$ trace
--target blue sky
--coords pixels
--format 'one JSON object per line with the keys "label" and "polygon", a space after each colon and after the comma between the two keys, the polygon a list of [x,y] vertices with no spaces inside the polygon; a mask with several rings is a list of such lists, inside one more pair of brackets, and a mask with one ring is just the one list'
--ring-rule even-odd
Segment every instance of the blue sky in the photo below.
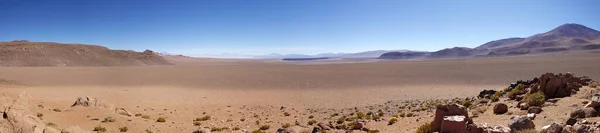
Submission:
{"label": "blue sky", "polygon": [[146,49],[197,56],[244,56],[274,53],[293,54],[311,54],[331,52],[355,52],[384,49],[404,49],[432,51],[455,46],[474,47],[493,40],[511,37],[524,37],[539,33],[545,32],[565,23],[579,23],[595,29],[600,29],[600,1],[596,0],[411,0],[182,0],[70,0],[0,0],[0,41],[22,40],[104,45],[113,49],[130,49],[140,51]]}

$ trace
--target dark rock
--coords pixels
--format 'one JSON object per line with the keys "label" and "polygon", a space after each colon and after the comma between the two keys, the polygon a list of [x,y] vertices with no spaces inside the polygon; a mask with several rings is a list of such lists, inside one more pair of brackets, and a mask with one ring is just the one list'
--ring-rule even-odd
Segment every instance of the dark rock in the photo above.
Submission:
{"label": "dark rock", "polygon": [[517,131],[527,129],[534,129],[535,127],[535,125],[531,119],[526,116],[515,116],[517,117],[512,117],[509,124],[509,128],[513,131]]}
{"label": "dark rock", "polygon": [[480,92],[478,96],[480,98],[486,98],[491,99],[491,97],[498,91],[492,90],[484,90]]}
{"label": "dark rock", "polygon": [[537,106],[532,106],[534,107],[529,107],[528,112],[529,113],[533,113],[538,114],[542,112],[544,110],[542,108]]}
{"label": "dark rock", "polygon": [[597,113],[595,109],[593,108],[577,108],[575,109],[570,113],[570,117],[575,118],[583,118],[596,117],[597,115]]}
{"label": "dark rock", "polygon": [[507,112],[508,110],[508,106],[505,104],[503,103],[499,103],[495,105],[493,109],[494,114],[503,114]]}

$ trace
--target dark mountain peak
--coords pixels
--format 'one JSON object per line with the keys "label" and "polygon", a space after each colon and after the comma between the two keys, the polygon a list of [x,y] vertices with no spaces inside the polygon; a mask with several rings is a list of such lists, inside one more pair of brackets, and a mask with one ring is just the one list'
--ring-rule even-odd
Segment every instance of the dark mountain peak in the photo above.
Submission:
{"label": "dark mountain peak", "polygon": [[594,29],[589,28],[585,26],[578,24],[568,23],[570,24],[565,24],[558,27],[546,33],[534,36],[535,41],[546,41],[554,39],[561,37],[567,37],[580,38],[585,39],[592,40],[600,38],[600,32]]}

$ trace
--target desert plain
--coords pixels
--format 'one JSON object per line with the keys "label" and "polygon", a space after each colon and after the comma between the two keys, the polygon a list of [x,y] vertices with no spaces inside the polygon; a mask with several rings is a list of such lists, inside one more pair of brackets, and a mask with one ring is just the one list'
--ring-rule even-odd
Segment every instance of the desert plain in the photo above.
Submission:
{"label": "desert plain", "polygon": [[[43,114],[41,118],[59,129],[76,125],[89,132],[98,126],[106,127],[107,132],[119,132],[119,127],[128,127],[128,132],[157,132],[162,133],[191,132],[201,128],[225,128],[220,132],[237,132],[258,130],[261,126],[270,125],[264,132],[275,132],[285,124],[298,125],[311,129],[308,122],[312,120],[325,123],[334,121],[344,115],[352,115],[355,111],[370,112],[386,111],[382,121],[368,121],[367,127],[383,132],[415,132],[420,125],[432,121],[434,112],[428,111],[415,112],[416,116],[399,118],[396,124],[389,125],[387,120],[399,109],[392,104],[401,101],[462,98],[475,96],[483,89],[503,90],[513,81],[531,79],[547,72],[560,73],[570,72],[578,76],[587,76],[596,81],[600,79],[600,51],[572,51],[546,54],[490,58],[456,59],[434,60],[374,60],[366,61],[288,61],[225,59],[208,59],[177,57],[165,57],[174,65],[113,67],[0,67],[0,92],[13,98],[22,93],[26,93],[30,96],[32,112]],[[120,108],[124,108],[137,116],[124,116],[111,111],[97,108],[71,107],[78,97],[87,97],[96,98]],[[554,120],[562,122],[568,118],[566,111],[550,108],[539,114],[543,119],[534,119],[538,129]],[[501,125],[506,125],[509,116],[498,117],[487,111],[473,121]],[[100,122],[107,117],[115,118],[115,122]],[[580,101],[573,99],[563,101],[567,104]],[[155,122],[158,117],[164,118],[167,122]],[[210,119],[195,121],[208,115]]]}

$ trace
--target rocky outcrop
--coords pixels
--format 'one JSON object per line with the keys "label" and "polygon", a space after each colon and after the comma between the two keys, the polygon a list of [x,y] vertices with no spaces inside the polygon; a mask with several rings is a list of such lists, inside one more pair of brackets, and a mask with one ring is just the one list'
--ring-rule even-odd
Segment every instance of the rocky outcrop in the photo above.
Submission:
{"label": "rocky outcrop", "polygon": [[446,105],[438,105],[436,110],[434,120],[432,123],[433,132],[434,131],[441,131],[442,125],[442,123],[444,119],[444,117],[449,116],[464,116],[464,122],[465,120],[468,124],[473,123],[471,119],[468,116],[467,108],[464,106],[457,104],[448,104]]}
{"label": "rocky outcrop", "polygon": [[508,125],[511,130],[516,131],[527,129],[533,129],[535,128],[535,124],[533,122],[529,117],[525,116],[515,116],[510,119],[510,121],[509,125]]}
{"label": "rocky outcrop", "polygon": [[26,93],[22,93],[14,100],[4,94],[0,94],[0,104],[2,108],[0,113],[4,117],[0,119],[0,133],[31,133],[33,132],[38,133],[58,133],[58,131],[52,127],[46,125],[44,121],[37,117],[33,115],[30,108],[29,97]]}
{"label": "rocky outcrop", "polygon": [[571,73],[561,74],[547,73],[540,76],[539,90],[544,93],[544,95],[548,98],[557,98],[569,96],[575,92],[580,90],[578,89],[582,87],[582,85],[588,85],[591,81],[592,80],[586,77],[576,77]]}
{"label": "rocky outcrop", "polygon": [[467,132],[467,125],[466,116],[458,115],[454,116],[444,116],[443,120],[441,125],[440,132],[445,133],[458,133]]}
{"label": "rocky outcrop", "polygon": [[593,108],[578,108],[574,109],[570,114],[570,117],[573,118],[583,118],[596,117],[598,115],[596,110]]}
{"label": "rocky outcrop", "polygon": [[562,125],[558,123],[555,122],[551,124],[543,127],[541,128],[540,133],[561,133],[563,125]]}
{"label": "rocky outcrop", "polygon": [[88,96],[84,97],[78,97],[74,104],[73,103],[72,107],[79,107],[77,106],[86,107],[90,107],[103,108],[107,108],[112,110],[114,107],[113,105],[109,104],[106,103],[98,99],[91,97]]}

